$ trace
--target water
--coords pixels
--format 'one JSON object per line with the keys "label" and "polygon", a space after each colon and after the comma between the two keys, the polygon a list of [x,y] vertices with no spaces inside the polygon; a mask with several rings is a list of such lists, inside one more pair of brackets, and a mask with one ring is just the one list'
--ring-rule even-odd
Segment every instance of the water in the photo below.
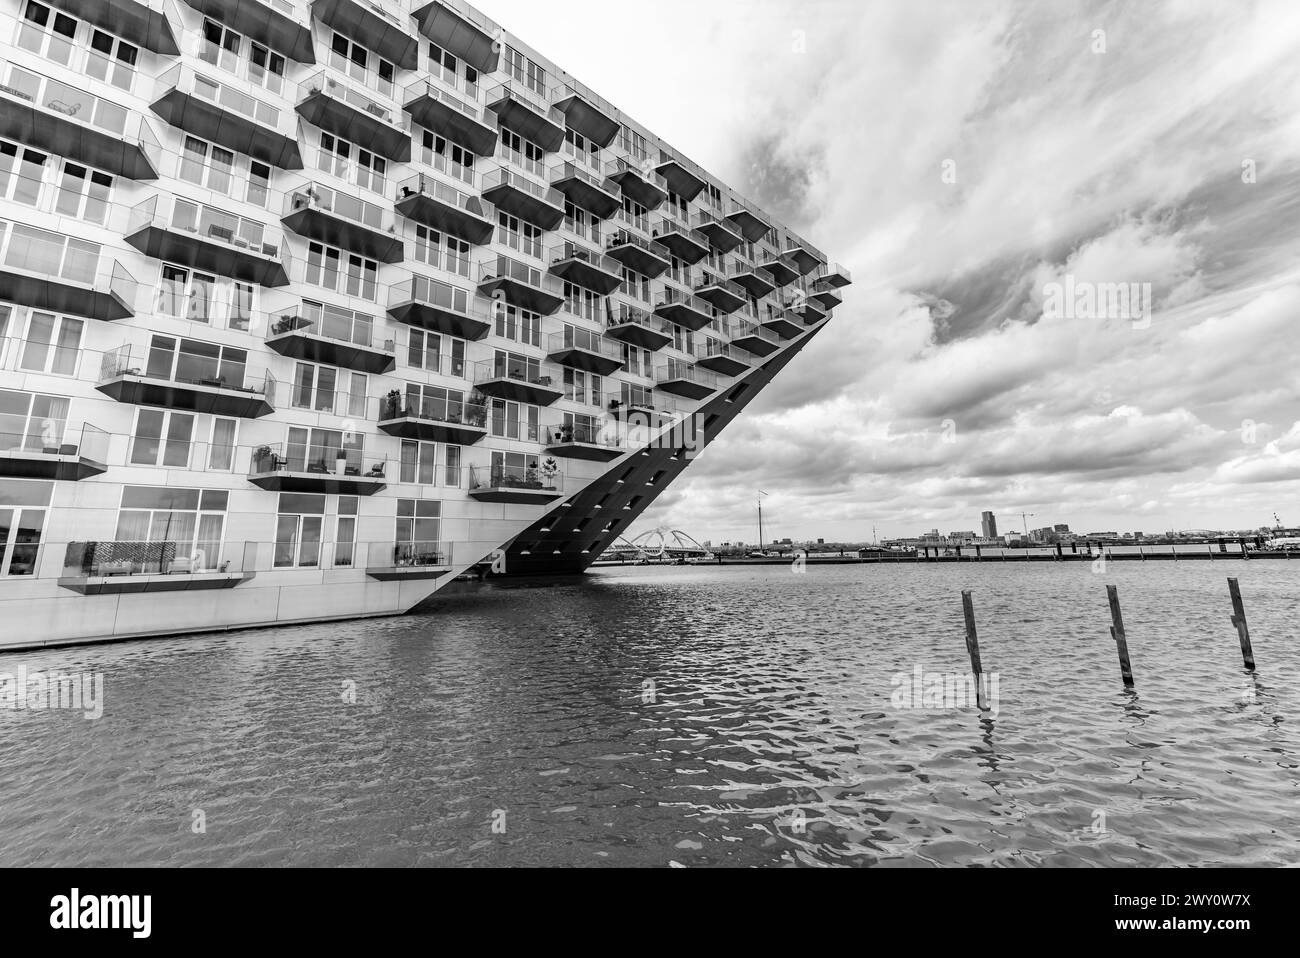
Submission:
{"label": "water", "polygon": [[[2,655],[0,669],[97,669],[105,674],[105,715],[0,710],[0,865],[1113,865],[1300,863],[1300,751],[1296,737],[1300,563],[1233,562],[1119,564],[1096,576],[1089,564],[823,567],[796,576],[787,567],[614,568],[557,586],[484,590],[422,616]],[[896,673],[966,670],[960,599],[959,589],[974,588],[985,670],[999,673],[997,715],[970,707],[928,711],[892,707]],[[1103,586],[1118,583],[1137,682],[1135,694],[1121,687]],[[1225,576],[1240,577],[1260,668],[1255,680],[1242,670]],[[355,683],[356,705],[343,702],[348,682]],[[207,831],[192,830],[199,809]]]}

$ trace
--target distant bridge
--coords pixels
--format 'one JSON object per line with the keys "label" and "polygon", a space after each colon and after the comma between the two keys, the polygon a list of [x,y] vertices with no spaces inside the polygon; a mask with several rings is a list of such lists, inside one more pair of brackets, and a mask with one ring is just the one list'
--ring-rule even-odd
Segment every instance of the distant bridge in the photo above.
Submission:
{"label": "distant bridge", "polygon": [[709,556],[711,552],[683,531],[661,527],[642,533],[630,541],[620,535],[603,554],[601,560],[618,561],[653,561],[674,560]]}

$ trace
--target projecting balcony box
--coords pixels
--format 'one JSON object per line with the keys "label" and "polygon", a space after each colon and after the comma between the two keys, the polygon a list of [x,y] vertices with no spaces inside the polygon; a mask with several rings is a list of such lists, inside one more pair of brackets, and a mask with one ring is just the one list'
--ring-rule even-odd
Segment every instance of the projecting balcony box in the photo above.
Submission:
{"label": "projecting balcony box", "polygon": [[314,54],[309,13],[301,7],[300,0],[184,0],[189,6],[212,17],[237,33],[283,54],[299,63],[314,64],[316,59]]}
{"label": "projecting balcony box", "polygon": [[738,257],[728,270],[730,279],[745,290],[751,297],[760,298],[770,293],[775,289],[775,285],[764,271],[760,271],[754,263]]}
{"label": "projecting balcony box", "polygon": [[398,186],[395,208],[399,213],[422,224],[434,227],[476,245],[484,244],[491,238],[495,225],[484,202],[476,196],[463,192],[439,180],[418,173]]}
{"label": "projecting balcony box", "polygon": [[376,374],[387,372],[395,367],[396,346],[393,339],[382,341],[375,336],[372,324],[365,317],[340,313],[325,312],[321,319],[311,319],[297,313],[287,313],[271,321],[268,331],[267,345],[278,354],[290,358]]}
{"label": "projecting balcony box", "polygon": [[63,568],[58,583],[60,587],[85,595],[228,589],[256,576],[258,543],[206,543],[201,541],[90,541],[66,542],[63,551]]}
{"label": "projecting balcony box", "polygon": [[802,320],[805,325],[810,325],[822,321],[826,316],[826,309],[818,301],[799,292],[785,304],[788,312],[791,317]]}
{"label": "projecting balcony box", "polygon": [[275,491],[368,496],[385,488],[388,470],[394,465],[383,458],[365,455],[364,450],[344,447],[333,449],[302,443],[287,443],[260,446],[252,450],[249,481],[262,489]]}
{"label": "projecting balcony box", "polygon": [[548,253],[549,271],[562,279],[603,295],[607,295],[618,289],[622,282],[621,265],[617,260],[576,243],[566,241],[550,249]]}
{"label": "projecting balcony box", "polygon": [[737,228],[715,211],[706,209],[696,212],[692,218],[691,226],[707,238],[714,248],[724,253],[732,252],[745,241]]}
{"label": "projecting balcony box", "polygon": [[308,180],[287,191],[282,223],[295,233],[385,263],[400,262],[404,257],[403,241],[397,236],[394,217],[381,206]]}
{"label": "projecting balcony box", "polygon": [[396,162],[410,162],[412,154],[411,137],[404,117],[354,84],[326,70],[322,70],[300,84],[301,97],[295,107],[298,114],[309,123]]}
{"label": "projecting balcony box", "polygon": [[559,368],[550,363],[502,355],[498,355],[493,363],[483,363],[477,368],[473,386],[482,394],[488,397],[542,406],[550,405],[563,397],[562,374]]}
{"label": "projecting balcony box", "polygon": [[163,56],[172,57],[180,54],[176,33],[179,24],[173,24],[164,11],[164,0],[44,0],[48,5],[65,11],[94,26],[111,33],[133,44]]}
{"label": "projecting balcony box", "polygon": [[627,452],[618,433],[608,425],[586,425],[577,423],[546,427],[545,453],[556,457],[602,462],[612,461]]}
{"label": "projecting balcony box", "polygon": [[750,364],[740,357],[739,351],[733,351],[729,344],[710,339],[706,343],[703,356],[697,356],[696,365],[714,372],[730,376],[737,376],[746,371],[750,368]]}
{"label": "projecting balcony box", "polygon": [[292,113],[278,108],[217,79],[197,72],[188,66],[178,63],[155,80],[155,91],[161,91],[150,108],[167,123],[194,136],[248,155],[284,170],[302,169],[303,163]]}
{"label": "projecting balcony box", "polygon": [[491,322],[486,313],[474,306],[472,292],[438,280],[418,275],[414,275],[392,287],[387,312],[394,320],[425,329],[473,341],[483,338],[491,330]]}
{"label": "projecting balcony box", "polygon": [[392,63],[400,70],[415,70],[418,66],[418,41],[409,28],[409,19],[403,11],[389,10],[377,0],[312,0],[311,9],[315,19],[349,37],[356,38],[369,50]]}
{"label": "projecting balcony box", "polygon": [[104,354],[97,389],[118,402],[162,407],[183,411],[241,418],[259,418],[275,411],[274,403],[276,382],[269,372],[261,373],[247,369],[245,364],[221,360],[219,346],[204,344],[207,354],[181,353],[178,361],[174,354],[151,349],[134,352],[128,344]]}
{"label": "projecting balcony box", "polygon": [[450,53],[460,58],[485,75],[498,70],[500,43],[497,38],[501,31],[499,26],[462,0],[434,0],[418,7],[413,14],[422,33]]}
{"label": "projecting balcony box", "polygon": [[263,222],[176,197],[152,196],[130,210],[125,238],[128,243],[148,256],[193,267],[222,276],[270,287],[287,286],[289,256],[280,234],[267,228]]}
{"label": "projecting balcony box", "polygon": [[135,314],[138,285],[118,262],[104,254],[99,244],[28,225],[0,220],[0,301],[106,321],[129,318]]}
{"label": "projecting balcony box", "polygon": [[744,306],[748,299],[744,289],[727,279],[705,271],[700,282],[694,287],[696,295],[724,313],[732,313]]}
{"label": "projecting balcony box", "polygon": [[698,297],[669,285],[665,284],[654,311],[656,315],[693,331],[697,331],[708,325],[713,319],[712,310],[708,303]]}
{"label": "projecting balcony box", "polygon": [[643,165],[638,165],[629,160],[615,157],[606,164],[606,176],[618,183],[623,194],[650,210],[657,209],[668,197],[667,183],[663,176],[654,170],[653,166],[647,159]]}
{"label": "projecting balcony box", "polygon": [[68,428],[65,420],[40,420],[39,432],[34,420],[25,434],[0,432],[0,476],[8,478],[26,478],[76,481],[105,473],[108,467],[109,434],[88,423],[82,423],[79,432]]}
{"label": "projecting balcony box", "polygon": [[548,338],[548,359],[561,365],[608,376],[623,366],[621,349],[596,332],[567,325],[563,331],[550,334]]}
{"label": "projecting balcony box", "polygon": [[510,504],[545,504],[560,498],[563,492],[563,477],[554,467],[548,471],[544,462],[540,468],[518,467],[509,465],[469,466],[469,495],[477,501]]}
{"label": "projecting balcony box", "polygon": [[694,400],[704,399],[716,391],[718,387],[717,377],[710,372],[698,369],[693,365],[678,361],[671,361],[656,370],[655,389]]}
{"label": "projecting balcony box", "polygon": [[499,135],[495,117],[475,104],[466,102],[450,91],[427,79],[415,81],[406,87],[403,94],[403,108],[416,124],[429,130],[445,132],[479,157],[489,157],[495,153]]}
{"label": "projecting balcony box", "polygon": [[829,310],[842,303],[842,296],[838,289],[828,286],[814,287],[814,291],[809,294],[808,299],[817,303],[825,310]]}
{"label": "projecting balcony box", "polygon": [[482,440],[487,434],[487,406],[452,399],[424,398],[412,397],[408,400],[401,392],[394,390],[380,400],[378,428],[385,433],[402,438],[466,445],[472,445]]}
{"label": "projecting balcony box", "polygon": [[157,178],[162,156],[162,148],[156,135],[145,119],[128,108],[62,82],[0,60],[0,138],[11,140],[130,179],[145,180]]}
{"label": "projecting balcony box", "polygon": [[607,219],[620,209],[621,204],[617,184],[608,178],[603,178],[572,162],[566,161],[557,165],[552,172],[551,183],[573,204],[594,214],[600,219]]}
{"label": "projecting balcony box", "polygon": [[588,91],[581,91],[571,84],[564,84],[555,91],[554,98],[557,106],[565,115],[567,127],[575,131],[602,149],[608,147],[621,130],[612,105]]}
{"label": "projecting balcony box", "polygon": [[745,321],[738,321],[733,328],[731,340],[732,344],[737,347],[759,356],[767,356],[779,349],[780,345],[777,336],[753,322]]}
{"label": "projecting balcony box", "polygon": [[555,229],[564,219],[564,197],[558,190],[534,181],[522,174],[502,167],[485,172],[481,181],[481,192],[484,199],[492,203],[497,209],[518,217],[547,231]]}
{"label": "projecting balcony box", "polygon": [[671,255],[656,242],[642,238],[625,229],[618,229],[606,239],[606,251],[609,256],[638,273],[651,278],[656,278],[671,268]]}
{"label": "projecting balcony box", "polygon": [[674,340],[668,323],[645,310],[620,303],[615,305],[606,321],[606,335],[617,340],[654,351],[664,348]]}
{"label": "projecting balcony box", "polygon": [[620,394],[609,394],[607,405],[607,411],[611,417],[632,426],[643,426],[656,428],[676,419],[676,407],[672,402],[654,397],[650,390],[642,388],[634,389]]}
{"label": "projecting balcony box", "polygon": [[792,263],[792,256],[788,253],[779,254],[773,250],[761,248],[758,259],[758,266],[770,274],[777,287],[783,287],[797,280],[801,274]]}
{"label": "projecting balcony box", "polygon": [[480,266],[479,291],[482,295],[494,298],[498,291],[507,303],[547,315],[555,313],[564,303],[563,287],[561,281],[537,268],[503,255],[499,255],[492,261]]}
{"label": "projecting balcony box", "polygon": [[486,99],[489,110],[496,114],[500,124],[540,146],[548,153],[558,151],[565,139],[565,117],[563,112],[552,103],[549,91],[536,89],[520,79],[507,79],[487,91]]}
{"label": "projecting balcony box", "polygon": [[372,578],[383,581],[399,581],[409,579],[438,578],[452,570],[452,543],[441,541],[414,541],[397,543],[391,542],[373,542],[365,544],[366,574]]}
{"label": "projecting balcony box", "polygon": [[707,183],[695,165],[661,150],[656,170],[664,179],[670,191],[688,202],[694,200]]}
{"label": "projecting balcony box", "polygon": [[708,238],[701,232],[691,228],[672,216],[660,215],[657,220],[653,229],[655,240],[679,259],[689,265],[694,265],[708,255],[710,246]]}
{"label": "projecting balcony box", "polygon": [[740,231],[744,239],[748,242],[755,242],[764,236],[770,228],[769,224],[747,207],[738,203],[732,203],[726,215],[726,219],[734,224]]}
{"label": "projecting balcony box", "polygon": [[818,270],[813,282],[813,291],[823,288],[829,288],[838,289],[851,285],[852,281],[850,271],[838,262],[830,265],[824,265]]}
{"label": "projecting balcony box", "polygon": [[786,252],[789,253],[802,275],[807,275],[815,269],[826,264],[826,257],[812,245],[793,236],[788,236],[786,244]]}
{"label": "projecting balcony box", "polygon": [[[775,310],[767,314],[761,323],[762,327],[772,332],[783,339],[790,339],[798,335],[803,331],[803,327],[795,320],[804,315],[794,308],[787,310]],[[816,320],[806,320],[810,323]]]}

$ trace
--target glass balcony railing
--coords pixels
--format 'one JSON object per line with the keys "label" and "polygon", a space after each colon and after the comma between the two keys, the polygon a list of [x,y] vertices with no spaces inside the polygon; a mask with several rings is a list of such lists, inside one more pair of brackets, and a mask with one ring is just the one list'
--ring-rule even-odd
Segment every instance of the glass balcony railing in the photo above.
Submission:
{"label": "glass balcony railing", "polygon": [[193,234],[206,242],[228,246],[235,250],[275,260],[288,268],[289,258],[281,232],[258,220],[178,197],[151,196],[130,210],[126,232],[128,236],[150,227]]}
{"label": "glass balcony railing", "polygon": [[[79,422],[70,426],[65,418],[35,416],[28,420],[23,431],[0,431],[0,463],[5,459],[21,458],[23,454],[76,458],[107,466],[109,462],[109,433],[89,423]],[[15,417],[22,426],[22,415],[16,417],[4,416],[5,421]]]}
{"label": "glass balcony railing", "polygon": [[395,229],[395,220],[387,208],[364,200],[354,195],[338,191],[313,181],[305,181],[285,192],[284,216],[306,209],[314,209],[346,219],[378,232],[383,232]]}
{"label": "glass balcony railing", "polygon": [[509,187],[526,194],[543,203],[563,210],[565,200],[560,191],[552,187],[534,181],[512,170],[499,167],[485,172],[481,179],[481,192],[486,194],[500,187]]}
{"label": "glass balcony railing", "polygon": [[299,85],[299,99],[318,93],[326,95],[345,104],[358,112],[385,124],[405,130],[406,126],[405,120],[395,108],[379,99],[378,94],[341,77],[331,70],[320,70]]}
{"label": "glass balcony railing", "polygon": [[219,389],[245,393],[264,400],[274,407],[277,383],[269,368],[251,367],[244,361],[234,361],[224,358],[220,347],[207,343],[202,354],[184,351],[175,353],[125,344],[103,354],[98,381],[99,386],[123,377],[149,380],[178,386],[207,389]]}
{"label": "glass balcony railing", "polygon": [[415,540],[401,542],[385,541],[364,543],[361,552],[365,559],[365,568],[369,570],[391,570],[396,573],[415,571],[423,569],[449,569],[452,565],[452,543],[447,541]]}
{"label": "glass balcony railing", "polygon": [[[659,193],[666,195],[668,191],[668,183],[664,176],[657,171],[649,159],[639,163],[619,157],[615,157],[606,163],[605,171],[606,175],[613,178],[620,179],[630,174],[639,180],[646,186]],[[624,184],[625,191],[629,188]]]}
{"label": "glass balcony railing", "polygon": [[193,95],[227,111],[287,135],[293,135],[292,122],[287,111],[230,85],[196,71],[180,62],[156,77],[155,88],[158,96],[173,90]]}
{"label": "glass balcony railing", "polygon": [[567,350],[580,350],[622,364],[622,351],[620,346],[604,338],[599,332],[567,325],[563,331],[549,334],[547,341],[548,355]]}
{"label": "glass balcony railing", "polygon": [[655,380],[656,384],[675,383],[687,383],[701,387],[708,392],[712,392],[718,388],[718,379],[713,373],[697,368],[694,364],[683,361],[670,359],[667,363],[658,367],[655,374]]}
{"label": "glass balcony railing", "polygon": [[[513,77],[502,81],[487,91],[486,100],[490,103],[499,103],[508,99],[524,104],[551,124],[559,127],[562,137],[565,124],[565,115],[552,101],[552,91],[538,86],[531,78],[519,78]],[[502,112],[499,106],[496,111]]]}
{"label": "glass balcony railing", "polygon": [[346,480],[381,483],[387,478],[391,463],[385,456],[365,452],[364,445],[347,444],[342,441],[343,431],[318,430],[316,435],[327,435],[327,439],[297,443],[282,443],[262,445],[254,448],[250,456],[249,479],[255,479],[285,473],[292,473]]}
{"label": "glass balcony railing", "polygon": [[267,339],[295,333],[317,337],[342,344],[395,354],[395,339],[377,337],[373,318],[339,311],[323,313],[320,317],[312,318],[296,312],[282,314],[268,323]]}
{"label": "glass balcony railing", "polygon": [[488,406],[443,396],[423,396],[394,390],[380,399],[378,419],[380,423],[407,418],[448,425],[465,426],[477,429],[487,429]]}
{"label": "glass balcony railing", "polygon": [[[139,285],[120,263],[106,254],[100,244],[22,223],[0,220],[0,273],[10,270],[19,270],[54,281],[89,287],[95,292],[108,294],[120,303],[122,309],[106,313],[102,318],[124,318],[135,311]],[[28,304],[41,308],[57,308],[80,315],[75,303],[58,304],[50,302]],[[23,298],[14,293],[11,298]]]}
{"label": "glass balcony railing", "polygon": [[149,540],[84,540],[46,545],[48,553],[60,556],[61,564],[57,574],[66,579],[135,577],[143,576],[178,577],[176,588],[184,588],[184,577],[206,574],[238,574],[259,571],[259,557],[269,557],[271,543],[207,540],[192,537]]}
{"label": "glass balcony railing", "polygon": [[514,490],[526,493],[562,493],[564,488],[564,476],[554,464],[548,468],[543,462],[536,466],[526,465],[498,464],[487,466],[469,466],[468,488],[471,493],[482,490]]}
{"label": "glass balcony railing", "polygon": [[576,444],[598,446],[613,450],[625,448],[625,436],[608,421],[599,421],[590,423],[575,422],[554,424],[543,427],[544,433],[543,441],[548,445],[554,446]]}

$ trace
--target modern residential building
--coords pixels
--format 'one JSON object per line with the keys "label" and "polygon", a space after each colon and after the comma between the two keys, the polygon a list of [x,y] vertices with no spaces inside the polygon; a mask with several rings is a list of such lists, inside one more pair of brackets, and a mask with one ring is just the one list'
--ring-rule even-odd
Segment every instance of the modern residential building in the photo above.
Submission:
{"label": "modern residential building", "polygon": [[582,570],[598,556],[826,323],[851,278],[845,269],[462,0],[0,0],[0,613],[7,621],[0,647],[405,613],[485,558],[506,574]]}
{"label": "modern residential building", "polygon": [[990,511],[984,511],[982,514],[982,535],[984,539],[989,540],[998,538],[996,519],[994,513]]}

